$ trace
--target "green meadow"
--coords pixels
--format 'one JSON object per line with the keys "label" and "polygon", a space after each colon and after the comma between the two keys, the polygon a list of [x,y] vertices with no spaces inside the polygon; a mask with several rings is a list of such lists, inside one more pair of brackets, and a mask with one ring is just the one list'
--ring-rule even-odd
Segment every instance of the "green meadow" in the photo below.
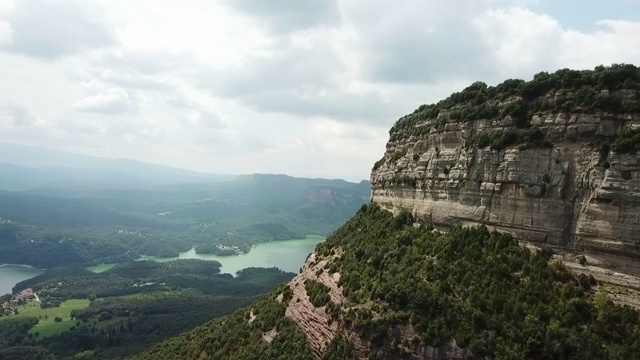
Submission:
{"label": "green meadow", "polygon": [[[77,321],[72,320],[70,315],[72,310],[87,308],[91,302],[86,299],[76,299],[66,301],[60,304],[60,307],[49,308],[45,309],[40,309],[40,302],[35,301],[31,301],[25,305],[20,307],[17,315],[1,317],[0,320],[21,317],[34,317],[39,319],[39,323],[28,331],[32,334],[38,333],[37,337],[46,337],[58,334],[71,328]],[[62,322],[55,322],[56,317],[62,318]]]}
{"label": "green meadow", "polygon": [[114,263],[110,263],[108,264],[99,264],[94,266],[86,267],[86,269],[92,272],[96,273],[100,273],[108,270],[112,268],[116,265],[118,264]]}

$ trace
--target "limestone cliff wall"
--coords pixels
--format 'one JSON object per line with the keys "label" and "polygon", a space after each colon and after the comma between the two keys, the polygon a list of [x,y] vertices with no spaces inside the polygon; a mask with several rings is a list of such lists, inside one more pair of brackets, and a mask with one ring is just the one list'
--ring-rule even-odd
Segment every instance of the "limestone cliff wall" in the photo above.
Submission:
{"label": "limestone cliff wall", "polygon": [[371,175],[373,201],[392,211],[409,210],[422,221],[431,223],[437,228],[444,229],[457,225],[472,225],[483,224],[501,231],[509,232],[521,240],[582,251],[597,255],[613,264],[638,272],[636,261],[625,261],[640,255],[640,154],[617,154],[601,146],[625,131],[640,128],[640,116],[629,115],[547,112],[533,115],[530,125],[538,127],[552,146],[532,148],[517,145],[501,150],[468,146],[472,137],[483,132],[492,134],[514,126],[512,117],[464,122],[451,121],[443,111],[436,119],[427,119],[416,124],[418,135],[408,136],[392,131],[384,156],[376,165]]}

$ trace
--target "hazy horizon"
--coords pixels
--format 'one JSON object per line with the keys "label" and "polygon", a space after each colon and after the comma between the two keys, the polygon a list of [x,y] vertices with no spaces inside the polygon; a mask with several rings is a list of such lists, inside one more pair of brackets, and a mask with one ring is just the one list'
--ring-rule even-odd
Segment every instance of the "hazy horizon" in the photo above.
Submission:
{"label": "hazy horizon", "polygon": [[[27,145],[7,142],[0,142],[0,165],[12,165],[20,167],[38,169],[59,168],[57,169],[71,168],[92,170],[113,169],[116,164],[122,166],[151,165],[160,169],[184,171],[187,174],[191,173],[194,175],[207,175],[229,177],[236,177],[256,175],[282,175],[300,178],[319,179],[330,179],[343,180],[356,183],[369,180],[352,177],[331,178],[319,176],[294,176],[289,174],[275,173],[221,173],[205,172],[177,167],[124,158],[113,158],[97,156],[91,156],[41,147],[35,147]],[[34,154],[25,158],[23,153],[23,158],[9,158],[4,150],[12,147],[16,148],[34,150],[37,154],[41,151],[50,151],[52,156],[45,159],[41,156]],[[72,158],[78,158],[75,163]]]}

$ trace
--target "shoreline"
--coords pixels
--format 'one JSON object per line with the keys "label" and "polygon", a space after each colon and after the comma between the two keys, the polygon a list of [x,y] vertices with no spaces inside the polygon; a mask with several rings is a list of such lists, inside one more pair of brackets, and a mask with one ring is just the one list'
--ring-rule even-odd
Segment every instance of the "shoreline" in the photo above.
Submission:
{"label": "shoreline", "polygon": [[36,268],[30,265],[22,264],[0,264],[0,268],[8,267],[10,266],[15,267],[19,267],[26,268],[31,270],[40,271],[47,271],[47,269],[42,269]]}

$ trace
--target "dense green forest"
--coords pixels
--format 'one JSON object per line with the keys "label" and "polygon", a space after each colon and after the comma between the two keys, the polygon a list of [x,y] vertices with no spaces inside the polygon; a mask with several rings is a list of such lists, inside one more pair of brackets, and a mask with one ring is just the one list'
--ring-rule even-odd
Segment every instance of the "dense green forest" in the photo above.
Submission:
{"label": "dense green forest", "polygon": [[[355,352],[346,335],[354,332],[368,342],[371,350],[370,359],[398,358],[423,346],[438,347],[453,339],[465,350],[467,358],[525,359],[640,359],[640,315],[635,309],[615,305],[604,292],[599,292],[593,278],[572,275],[560,262],[550,261],[551,251],[533,251],[521,246],[509,235],[489,232],[486,228],[473,229],[459,228],[444,234],[425,227],[414,227],[411,215],[406,213],[396,217],[374,205],[365,205],[356,215],[317,248],[318,259],[335,258],[323,270],[330,273],[339,272],[345,300],[341,305],[329,301],[326,308],[331,317],[340,324],[340,334],[329,345],[324,357],[328,359],[349,359]],[[284,315],[285,305],[275,300],[281,293],[284,299],[290,299],[288,286],[280,286],[268,296],[231,316],[215,320],[155,347],[138,359],[206,358],[254,359],[259,352],[260,359],[311,358],[300,330]],[[325,302],[323,287],[310,280],[305,287],[319,307]],[[410,326],[416,333],[410,341],[404,342],[395,337],[393,329],[399,325]],[[275,327],[279,334],[270,345],[261,339],[262,333]],[[290,344],[285,350],[281,348],[283,343]]]}
{"label": "dense green forest", "polygon": [[369,198],[369,182],[351,183],[341,180],[303,179],[279,175],[253,175],[240,177],[232,181],[200,184],[121,189],[45,189],[28,192],[0,191],[0,263],[25,264],[41,268],[74,265],[92,265],[100,263],[115,263],[136,259],[143,255],[162,257],[175,257],[195,246],[200,253],[219,253],[216,244],[232,246],[243,251],[250,251],[250,245],[263,241],[299,239],[308,234],[327,235],[344,223]]}
{"label": "dense green forest", "polygon": [[[131,355],[165,339],[193,328],[211,319],[228,314],[241,307],[249,304],[278,285],[291,279],[295,274],[282,272],[278,269],[250,268],[239,271],[235,276],[219,273],[220,264],[212,261],[192,260],[178,260],[164,263],[141,261],[120,264],[109,270],[96,274],[80,268],[58,268],[18,284],[15,289],[33,288],[41,298],[39,306],[44,309],[61,306],[69,299],[90,299],[90,306],[70,311],[66,316],[72,318],[68,329],[61,331],[53,331],[51,335],[44,335],[35,330],[34,325],[42,321],[42,317],[9,315],[0,317],[0,356],[18,353],[17,347],[25,353],[49,354],[57,358],[84,358],[111,359]],[[57,320],[50,326],[57,326]],[[44,334],[45,327],[39,327]]]}

